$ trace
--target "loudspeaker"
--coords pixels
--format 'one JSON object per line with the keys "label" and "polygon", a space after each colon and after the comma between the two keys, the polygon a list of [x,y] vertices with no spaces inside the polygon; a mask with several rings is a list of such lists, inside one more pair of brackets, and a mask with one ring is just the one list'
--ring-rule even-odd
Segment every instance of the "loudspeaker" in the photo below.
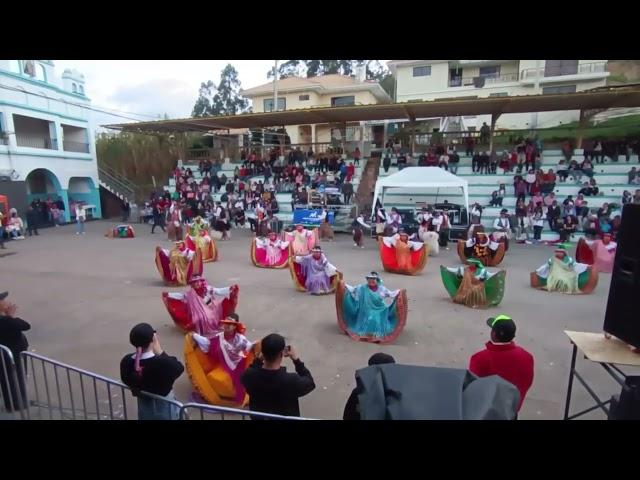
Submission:
{"label": "loudspeaker", "polygon": [[636,302],[640,297],[640,205],[634,204],[626,204],[623,209],[621,226],[617,238],[617,246],[604,324],[604,331],[635,347],[640,349],[640,315]]}

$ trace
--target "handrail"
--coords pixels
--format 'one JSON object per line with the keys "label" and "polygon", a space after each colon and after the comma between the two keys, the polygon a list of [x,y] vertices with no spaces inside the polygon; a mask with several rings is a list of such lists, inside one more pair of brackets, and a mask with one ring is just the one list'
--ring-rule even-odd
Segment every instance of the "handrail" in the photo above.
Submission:
{"label": "handrail", "polygon": [[603,73],[607,71],[607,62],[592,62],[588,63],[578,64],[576,73],[552,75],[546,75],[546,67],[523,69],[520,73],[520,80],[528,80],[534,78],[538,75],[542,78],[551,78],[560,76],[575,75],[598,73]]}
{"label": "handrail", "polygon": [[473,77],[454,77],[449,80],[449,87],[475,86],[477,79],[484,79],[484,85],[498,83],[517,82],[519,79],[519,75],[516,71],[515,73],[499,75],[481,75]]}

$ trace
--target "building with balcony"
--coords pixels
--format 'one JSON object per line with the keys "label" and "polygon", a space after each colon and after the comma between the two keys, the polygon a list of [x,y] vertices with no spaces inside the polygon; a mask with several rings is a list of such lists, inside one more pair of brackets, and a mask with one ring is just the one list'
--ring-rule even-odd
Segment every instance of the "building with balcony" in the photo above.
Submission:
{"label": "building with balcony", "polygon": [[[355,76],[348,76],[333,74],[309,78],[289,77],[277,80],[277,110],[286,110],[357,105],[365,105],[391,102],[391,98],[377,82],[365,80],[364,69],[359,68]],[[286,130],[292,144],[329,143],[333,141],[361,142],[363,138],[363,125],[359,122],[353,122],[341,125],[334,125],[325,123],[287,126]],[[274,81],[259,86],[241,91],[241,95],[251,99],[253,112],[270,112],[274,110]]]}
{"label": "building with balcony", "polygon": [[94,131],[91,121],[90,101],[85,94],[85,81],[83,75],[74,70],[66,70],[61,76],[57,76],[53,62],[49,60],[0,60],[0,194],[9,195],[10,206],[15,206],[22,216],[25,212],[26,204],[36,199],[62,201],[65,207],[64,215],[67,222],[75,215],[74,207],[76,202],[92,205],[91,212],[96,219],[102,216],[100,202]]}
{"label": "building with balcony", "polygon": [[[396,102],[461,98],[474,98],[528,95],[573,93],[605,86],[608,75],[607,60],[392,60],[388,65],[395,79]],[[544,128],[579,120],[579,111],[563,112],[544,112],[536,115],[526,114],[504,114],[499,119],[495,128],[514,129]],[[490,123],[490,116],[431,119],[431,126],[442,131],[469,130],[479,129],[483,122]]]}

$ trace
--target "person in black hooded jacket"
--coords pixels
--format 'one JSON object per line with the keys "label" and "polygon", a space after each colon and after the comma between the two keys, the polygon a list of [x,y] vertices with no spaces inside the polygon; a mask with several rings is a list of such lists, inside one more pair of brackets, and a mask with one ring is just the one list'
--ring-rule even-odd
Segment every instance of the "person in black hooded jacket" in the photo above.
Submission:
{"label": "person in black hooded jacket", "polygon": [[[24,408],[26,404],[26,388],[24,377],[23,364],[20,360],[20,352],[27,350],[29,345],[26,337],[23,332],[30,330],[31,326],[28,322],[14,316],[17,308],[15,304],[6,301],[9,292],[1,292],[0,297],[0,344],[8,348],[11,352],[16,368],[17,385],[13,375],[6,376],[11,360],[6,352],[2,351],[2,361],[0,361],[0,384],[5,405],[6,411],[10,412]],[[5,367],[1,367],[2,362]]]}
{"label": "person in black hooded jacket", "polygon": [[[352,390],[345,406],[343,414],[343,420],[361,420],[359,406],[358,396],[361,390],[357,387]],[[369,358],[368,363],[369,366],[381,364],[386,364],[395,363],[395,359],[390,355],[383,353],[376,353]]]}

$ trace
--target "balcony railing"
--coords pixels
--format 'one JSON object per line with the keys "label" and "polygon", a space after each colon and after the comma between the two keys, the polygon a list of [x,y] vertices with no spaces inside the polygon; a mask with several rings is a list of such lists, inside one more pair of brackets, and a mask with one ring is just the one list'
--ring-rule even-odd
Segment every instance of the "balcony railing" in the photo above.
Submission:
{"label": "balcony railing", "polygon": [[28,136],[21,134],[16,134],[16,138],[17,146],[24,147],[44,149],[57,150],[58,148],[57,140],[46,137]]}
{"label": "balcony railing", "polygon": [[496,84],[512,82],[517,82],[519,79],[518,73],[510,73],[512,74],[496,75],[489,75],[474,77],[454,77],[449,80],[449,87],[474,86],[478,85],[478,87]]}
{"label": "balcony railing", "polygon": [[[607,72],[607,62],[590,62],[592,63],[579,64],[576,72],[547,72],[544,67],[537,69],[535,68],[525,69],[520,72],[520,80],[533,80],[538,74],[541,78],[545,78],[570,75],[587,75]],[[554,73],[548,75],[545,73]]]}
{"label": "balcony railing", "polygon": [[0,131],[0,145],[7,145],[9,144],[9,140],[8,137],[5,133]]}
{"label": "balcony railing", "polygon": [[69,152],[88,153],[90,152],[89,148],[89,144],[85,143],[63,140],[63,150]]}

